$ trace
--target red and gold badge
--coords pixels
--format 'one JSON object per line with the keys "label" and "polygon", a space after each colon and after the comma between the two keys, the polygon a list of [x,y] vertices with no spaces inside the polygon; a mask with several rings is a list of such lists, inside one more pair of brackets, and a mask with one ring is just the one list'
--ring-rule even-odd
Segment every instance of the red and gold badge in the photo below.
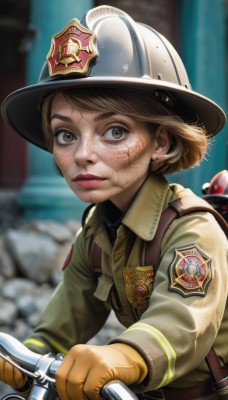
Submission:
{"label": "red and gold badge", "polygon": [[143,310],[147,308],[149,303],[150,296],[151,294],[154,281],[154,268],[151,266],[145,266],[147,267],[124,268],[123,271],[126,287],[126,293],[128,300],[135,308]]}
{"label": "red and gold badge", "polygon": [[89,69],[91,62],[96,58],[98,54],[95,42],[96,37],[94,33],[80,24],[78,20],[72,19],[63,30],[52,37],[51,47],[46,58],[49,69],[49,75],[52,77],[56,75],[64,75],[77,73],[79,74],[86,75]]}
{"label": "red and gold badge", "polygon": [[181,293],[185,297],[196,295],[205,296],[209,284],[211,280],[212,275],[211,270],[211,259],[206,255],[196,246],[191,246],[183,248],[175,249],[175,256],[169,270],[170,278],[170,284],[169,289]]}

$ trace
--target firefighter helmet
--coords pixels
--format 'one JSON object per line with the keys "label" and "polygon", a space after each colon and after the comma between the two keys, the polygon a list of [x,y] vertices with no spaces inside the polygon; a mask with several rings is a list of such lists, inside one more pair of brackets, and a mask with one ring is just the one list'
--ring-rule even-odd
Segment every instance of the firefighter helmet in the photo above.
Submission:
{"label": "firefighter helmet", "polygon": [[39,105],[43,97],[54,90],[65,88],[91,88],[102,87],[138,90],[150,93],[187,121],[204,125],[209,135],[215,135],[223,128],[226,118],[224,112],[216,103],[192,90],[184,65],[176,51],[167,39],[149,26],[134,21],[128,14],[121,10],[110,6],[100,6],[88,11],[80,22],[76,19],[71,20],[64,29],[53,36],[50,50],[47,56],[37,84],[25,87],[13,92],[2,103],[2,114],[5,121],[21,135],[31,142],[42,148],[47,149],[42,131],[41,116]]}
{"label": "firefighter helmet", "polygon": [[202,191],[204,195],[204,199],[208,201],[215,209],[223,215],[226,220],[228,220],[228,170],[222,170],[213,177],[209,183],[205,183],[202,187]]}

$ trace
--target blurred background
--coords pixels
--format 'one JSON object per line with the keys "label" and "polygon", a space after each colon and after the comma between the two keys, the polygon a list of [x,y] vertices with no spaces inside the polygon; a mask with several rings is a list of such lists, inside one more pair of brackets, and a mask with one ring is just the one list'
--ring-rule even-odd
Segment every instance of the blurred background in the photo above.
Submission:
{"label": "blurred background", "polygon": [[[51,155],[25,141],[4,124],[0,116],[0,331],[8,333],[23,341],[37,324],[39,316],[62,277],[61,269],[81,220],[82,213],[86,206],[75,197],[55,168]],[[228,0],[108,0],[104,2],[99,0],[0,0],[0,102],[11,92],[23,86],[36,83],[45,58],[50,46],[51,36],[61,30],[73,17],[81,18],[88,9],[104,4],[121,8],[136,20],[150,25],[165,36],[176,48],[185,64],[193,89],[217,102],[227,113],[228,87]],[[208,182],[219,171],[228,168],[228,130],[226,126],[223,131],[214,139],[210,153],[200,166],[168,177],[169,180],[178,182],[192,189],[200,196],[203,183]],[[92,343],[106,343],[123,329],[111,314],[103,330],[92,339]],[[0,384],[0,396],[11,391],[6,385]]]}
{"label": "blurred background", "polygon": [[[0,44],[1,48],[0,67],[0,101],[9,93],[25,85],[36,83],[46,55],[49,49],[51,36],[60,30],[74,16],[80,19],[88,9],[103,4],[111,5],[121,8],[132,16],[135,20],[149,24],[169,39],[181,56],[186,67],[193,89],[217,102],[227,113],[228,80],[227,76],[228,68],[228,35],[227,30],[228,8],[228,0],[111,0],[105,1],[93,0],[0,0]],[[55,169],[52,156],[23,140],[0,120],[0,203],[7,199],[8,205],[13,198],[25,218],[55,219],[64,221],[70,218],[80,219],[85,205],[75,198]],[[228,136],[227,127],[214,140],[210,153],[205,161],[198,167],[186,172],[182,172],[168,178],[193,189],[197,194],[201,194],[201,187],[203,183],[210,180],[217,171],[228,168]]]}

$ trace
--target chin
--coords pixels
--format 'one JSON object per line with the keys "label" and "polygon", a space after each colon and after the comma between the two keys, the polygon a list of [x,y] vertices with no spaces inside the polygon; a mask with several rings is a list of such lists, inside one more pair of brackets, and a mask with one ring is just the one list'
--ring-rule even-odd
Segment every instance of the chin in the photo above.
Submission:
{"label": "chin", "polygon": [[74,192],[78,199],[82,201],[82,202],[89,203],[100,203],[105,201],[109,199],[103,196],[99,196],[95,194],[88,194],[76,193]]}

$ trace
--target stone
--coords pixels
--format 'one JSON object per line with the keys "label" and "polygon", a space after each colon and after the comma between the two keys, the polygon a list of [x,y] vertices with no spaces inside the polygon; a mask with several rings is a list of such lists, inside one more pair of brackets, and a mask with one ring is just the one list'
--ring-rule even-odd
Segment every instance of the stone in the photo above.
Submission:
{"label": "stone", "polygon": [[5,325],[12,326],[17,316],[17,308],[14,302],[9,300],[1,299],[0,300],[0,325]]}
{"label": "stone", "polygon": [[58,243],[63,243],[71,241],[73,238],[72,230],[66,225],[55,221],[45,220],[32,220],[26,229],[30,230],[34,230],[37,232],[48,234],[51,237]]}
{"label": "stone", "polygon": [[34,294],[36,291],[36,284],[28,279],[22,278],[15,278],[4,283],[4,284],[0,289],[0,294],[3,298],[11,300],[17,302],[20,297],[25,295],[26,294]]}
{"label": "stone", "polygon": [[8,279],[10,279],[16,276],[17,272],[16,266],[15,265],[9,253],[6,251],[5,246],[5,242],[3,237],[0,237],[0,275]]}
{"label": "stone", "polygon": [[46,235],[42,235],[36,232],[31,232],[27,233],[21,230],[15,230],[9,229],[6,233],[6,246],[8,250],[12,255],[13,259],[14,259],[20,273],[21,273],[26,277],[33,280],[38,283],[46,282],[49,278],[52,271],[54,267],[53,264],[53,260],[57,251],[58,247],[52,238]]}

